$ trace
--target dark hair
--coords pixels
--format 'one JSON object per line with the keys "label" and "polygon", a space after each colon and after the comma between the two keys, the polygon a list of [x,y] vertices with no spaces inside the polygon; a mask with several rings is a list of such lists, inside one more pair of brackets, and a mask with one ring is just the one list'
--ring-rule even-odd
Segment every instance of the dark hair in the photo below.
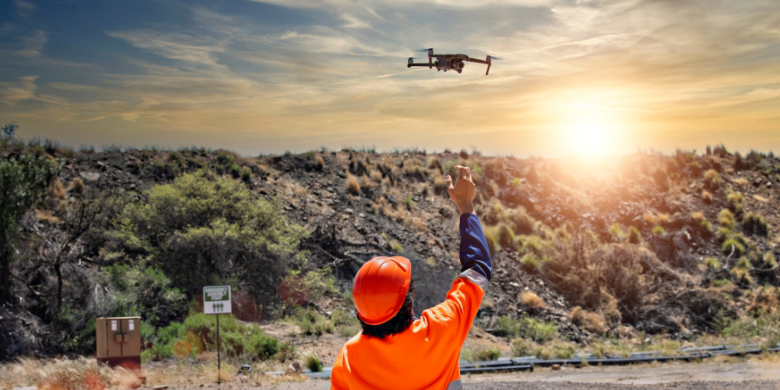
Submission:
{"label": "dark hair", "polygon": [[413,305],[415,290],[413,281],[411,281],[403,305],[397,314],[393,318],[386,322],[379,325],[371,325],[367,324],[358,316],[363,329],[362,334],[372,337],[376,337],[381,339],[394,334],[402,332],[408,328],[414,320]]}

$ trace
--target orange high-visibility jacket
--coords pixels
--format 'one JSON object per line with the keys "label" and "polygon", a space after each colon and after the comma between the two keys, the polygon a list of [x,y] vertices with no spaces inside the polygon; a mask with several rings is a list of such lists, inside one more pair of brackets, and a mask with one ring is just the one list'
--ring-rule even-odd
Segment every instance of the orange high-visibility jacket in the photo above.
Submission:
{"label": "orange high-visibility jacket", "polygon": [[393,389],[425,389],[462,390],[458,361],[461,348],[478,311],[492,272],[492,264],[484,235],[477,216],[473,214],[462,214],[460,220],[461,244],[460,248],[461,274],[456,278],[443,303],[426,310],[404,331],[381,339],[358,334],[347,342],[338,354],[331,373],[331,390]]}
{"label": "orange high-visibility jacket", "polygon": [[421,317],[403,332],[380,339],[359,334],[348,341],[338,354],[331,376],[331,389],[339,390],[354,389],[461,389],[458,363],[460,351],[479,308],[484,294],[483,288],[467,277],[458,277],[447,295],[446,301],[432,308],[423,311]]}

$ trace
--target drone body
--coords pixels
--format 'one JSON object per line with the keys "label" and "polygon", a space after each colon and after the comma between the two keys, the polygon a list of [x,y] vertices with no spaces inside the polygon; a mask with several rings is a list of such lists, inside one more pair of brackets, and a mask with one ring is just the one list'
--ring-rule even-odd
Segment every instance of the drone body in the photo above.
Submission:
{"label": "drone body", "polygon": [[460,74],[465,66],[465,62],[470,62],[483,64],[487,65],[486,75],[488,75],[493,60],[498,60],[499,58],[487,56],[486,60],[480,60],[475,58],[471,58],[464,54],[434,54],[433,48],[416,51],[428,52],[428,63],[414,63],[414,58],[410,57],[408,60],[407,67],[410,68],[414,66],[421,67],[428,67],[431,69],[435,67],[438,71],[443,71],[454,70]]}

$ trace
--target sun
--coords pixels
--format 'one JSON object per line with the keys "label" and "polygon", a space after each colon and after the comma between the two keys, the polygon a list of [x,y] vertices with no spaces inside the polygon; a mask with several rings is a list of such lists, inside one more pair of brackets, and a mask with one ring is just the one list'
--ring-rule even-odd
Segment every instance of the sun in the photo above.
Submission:
{"label": "sun", "polygon": [[609,151],[608,143],[610,143],[609,134],[610,132],[603,123],[583,123],[579,124],[573,124],[568,131],[568,136],[570,144],[570,149],[577,152],[582,155],[591,156],[604,154]]}
{"label": "sun", "polygon": [[566,147],[570,153],[592,157],[618,154],[617,145],[619,136],[617,122],[615,118],[604,112],[581,112],[577,115],[573,115],[567,118],[570,119],[563,124],[563,134]]}

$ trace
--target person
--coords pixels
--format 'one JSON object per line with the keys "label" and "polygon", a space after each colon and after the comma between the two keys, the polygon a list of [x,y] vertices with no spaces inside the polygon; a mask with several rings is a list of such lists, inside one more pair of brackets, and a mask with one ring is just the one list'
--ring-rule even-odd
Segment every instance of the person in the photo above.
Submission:
{"label": "person", "polygon": [[448,192],[460,212],[460,253],[461,271],[449,290],[443,303],[422,312],[420,318],[415,318],[412,308],[414,296],[410,261],[402,257],[376,257],[365,263],[356,275],[353,287],[353,296],[357,314],[363,330],[347,342],[336,357],[331,376],[331,390],[378,389],[462,389],[459,365],[460,351],[480,306],[492,273],[492,264],[485,237],[473,206],[476,191],[469,167],[457,166],[458,180],[454,186],[451,177],[447,177]]}

